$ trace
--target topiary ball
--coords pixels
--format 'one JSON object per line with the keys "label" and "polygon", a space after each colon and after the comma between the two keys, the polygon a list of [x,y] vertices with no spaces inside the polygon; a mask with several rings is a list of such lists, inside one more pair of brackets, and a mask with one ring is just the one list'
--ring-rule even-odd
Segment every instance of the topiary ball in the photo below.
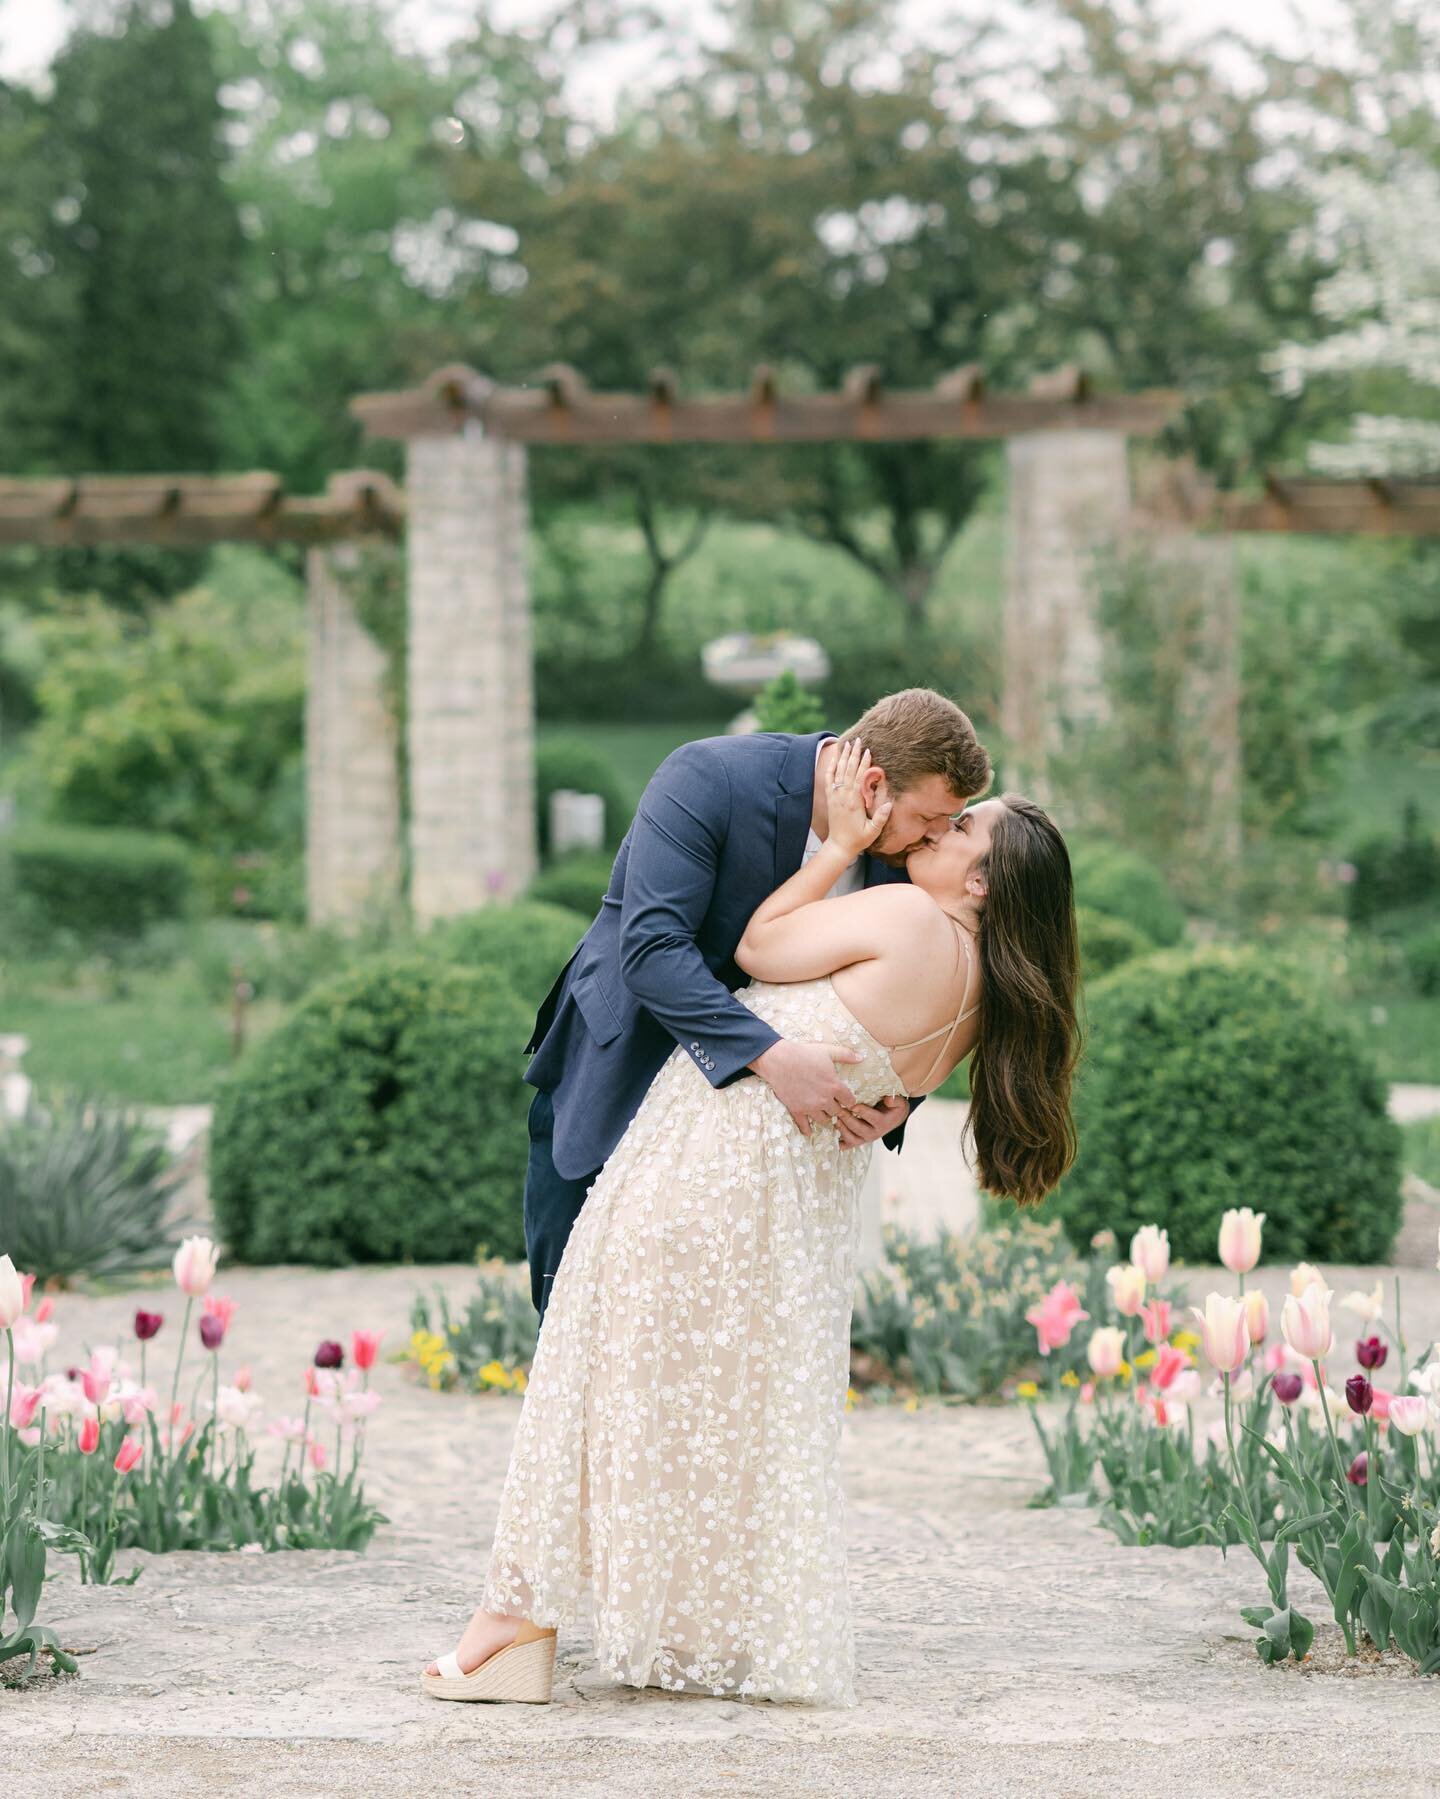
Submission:
{"label": "topiary ball", "polygon": [[521,1079],[533,1011],[503,976],[488,968],[463,968],[414,955],[373,957],[316,989],[239,1063],[218,1097],[210,1140],[211,1197],[220,1230],[233,1256],[249,1262],[470,1261],[480,1244],[508,1259],[524,1255],[522,1200],[528,1145],[526,1114],[532,1092]]}
{"label": "topiary ball", "polygon": [[1124,1243],[1141,1224],[1154,1221],[1169,1231],[1173,1254],[1193,1263],[1214,1264],[1221,1216],[1230,1207],[1248,1205],[1265,1214],[1265,1259],[1373,1263],[1385,1261],[1401,1220],[1400,1134],[1386,1113],[1386,1090],[1373,1063],[1351,1032],[1322,1012],[1255,951],[1210,950],[1158,954],[1125,966],[1087,988],[1087,1040],[1074,1100],[1079,1149],[1075,1166],[1046,1204],[1078,1246],[1106,1226]]}
{"label": "topiary ball", "polygon": [[1082,905],[1075,909],[1083,977],[1088,980],[1098,979],[1126,962],[1151,953],[1157,945],[1140,931],[1124,920]]}
{"label": "topiary ball", "polygon": [[589,916],[568,907],[536,902],[489,906],[436,927],[425,937],[424,946],[455,965],[492,968],[502,973],[530,1007],[538,1007],[558,974],[562,971],[589,925]]}
{"label": "topiary ball", "polygon": [[1125,921],[1157,947],[1169,947],[1179,943],[1184,934],[1185,916],[1160,871],[1145,858],[1110,842],[1099,840],[1072,845],[1071,860],[1076,904]]}

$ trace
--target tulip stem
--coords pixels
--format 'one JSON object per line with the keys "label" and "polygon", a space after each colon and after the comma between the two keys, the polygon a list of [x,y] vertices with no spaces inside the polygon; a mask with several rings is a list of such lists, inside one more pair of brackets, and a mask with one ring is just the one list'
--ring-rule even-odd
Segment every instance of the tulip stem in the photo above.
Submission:
{"label": "tulip stem", "polygon": [[7,1326],[5,1332],[7,1348],[7,1375],[5,1409],[3,1418],[0,1422],[0,1511],[4,1516],[7,1527],[10,1522],[9,1513],[9,1444],[11,1428],[11,1412],[15,1358],[12,1328]]}
{"label": "tulip stem", "polygon": [[168,1430],[167,1449],[173,1456],[175,1447],[174,1442],[176,1422],[175,1414],[182,1362],[194,1300],[193,1295],[187,1295],[187,1304],[178,1346],[172,1389]]}
{"label": "tulip stem", "polygon": [[1338,1442],[1329,1410],[1324,1378],[1318,1358],[1312,1358],[1312,1364],[1316,1371],[1318,1389],[1327,1430],[1331,1444],[1341,1493],[1346,1499],[1347,1509],[1353,1511],[1355,1505],[1338,1446]]}
{"label": "tulip stem", "polygon": [[1224,1412],[1226,1435],[1232,1466],[1247,1516],[1251,1525],[1254,1551],[1269,1576],[1270,1564],[1261,1546],[1258,1525],[1248,1491],[1240,1467],[1234,1443],[1231,1419],[1231,1372],[1225,1372],[1222,1377],[1224,1384]]}
{"label": "tulip stem", "polygon": [[1399,1387],[1402,1392],[1405,1386],[1407,1372],[1404,1336],[1401,1323],[1400,1281],[1398,1275],[1394,1279],[1395,1305],[1395,1332],[1400,1364],[1400,1376]]}

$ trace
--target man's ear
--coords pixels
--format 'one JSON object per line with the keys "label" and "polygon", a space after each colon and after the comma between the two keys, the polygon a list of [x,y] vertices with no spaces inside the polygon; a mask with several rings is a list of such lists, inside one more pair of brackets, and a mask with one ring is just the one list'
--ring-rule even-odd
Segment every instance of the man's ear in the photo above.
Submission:
{"label": "man's ear", "polygon": [[890,796],[886,783],[883,769],[872,764],[866,771],[861,781],[861,790],[867,812],[872,814],[877,806]]}

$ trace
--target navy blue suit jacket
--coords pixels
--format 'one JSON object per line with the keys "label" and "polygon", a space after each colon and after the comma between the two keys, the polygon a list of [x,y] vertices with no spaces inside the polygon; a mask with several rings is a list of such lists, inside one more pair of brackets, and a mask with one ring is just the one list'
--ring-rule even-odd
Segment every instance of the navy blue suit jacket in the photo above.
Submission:
{"label": "navy blue suit jacket", "polygon": [[[829,731],[798,736],[764,733],[694,740],[673,752],[652,777],[617,857],[600,912],[541,1007],[527,1051],[534,1054],[524,1079],[552,1095],[555,1117],[553,1152],[556,1171],[577,1180],[601,1168],[628,1126],[660,1068],[679,1043],[716,1088],[742,1077],[779,1035],[733,996],[749,979],[733,958],[751,914],[800,867],[810,823],[817,747]],[[908,878],[900,871],[866,856],[866,886]],[[884,1139],[892,1149],[901,1146],[903,1125]]]}

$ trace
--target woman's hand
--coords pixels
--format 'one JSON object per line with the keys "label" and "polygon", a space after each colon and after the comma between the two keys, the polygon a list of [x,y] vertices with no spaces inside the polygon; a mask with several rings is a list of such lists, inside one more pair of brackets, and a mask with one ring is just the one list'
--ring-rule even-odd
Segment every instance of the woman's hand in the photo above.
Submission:
{"label": "woman's hand", "polygon": [[854,740],[842,742],[831,774],[827,796],[828,822],[827,842],[842,850],[852,860],[864,851],[881,835],[894,803],[888,799],[878,805],[873,817],[866,813],[861,782],[871,763],[870,752]]}

